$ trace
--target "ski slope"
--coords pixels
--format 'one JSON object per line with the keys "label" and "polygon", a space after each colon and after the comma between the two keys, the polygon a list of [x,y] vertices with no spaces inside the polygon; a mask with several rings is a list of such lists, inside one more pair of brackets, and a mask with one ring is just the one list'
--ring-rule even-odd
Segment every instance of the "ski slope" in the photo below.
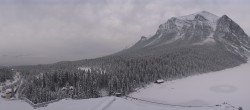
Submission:
{"label": "ski slope", "polygon": [[[209,110],[236,110],[239,106],[243,107],[243,110],[250,110],[250,86],[247,84],[250,84],[250,62],[237,67],[216,72],[207,73],[207,74],[198,75],[172,81],[170,81],[160,84],[151,84],[144,88],[136,92],[129,95],[130,96],[149,101],[160,103],[166,103],[178,105],[191,106],[205,106],[203,107],[185,107],[171,106],[153,103],[123,97],[121,98],[107,97],[87,99],[78,100],[66,99],[50,104],[45,107],[37,108],[36,110],[96,110],[164,110],[168,109],[175,110],[202,110],[200,109]],[[17,100],[11,101],[0,98],[0,110],[35,110],[30,105],[23,101]],[[208,106],[212,106],[218,104],[223,105],[216,107],[205,107]],[[236,107],[234,108],[227,104],[223,104],[221,103],[226,102]]]}

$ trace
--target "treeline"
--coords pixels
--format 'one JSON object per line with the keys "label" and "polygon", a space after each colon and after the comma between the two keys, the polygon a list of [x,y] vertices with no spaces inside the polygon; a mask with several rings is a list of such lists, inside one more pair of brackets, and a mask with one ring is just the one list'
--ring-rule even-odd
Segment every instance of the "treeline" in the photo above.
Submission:
{"label": "treeline", "polygon": [[12,80],[14,75],[14,73],[11,69],[7,68],[0,68],[0,83],[5,82],[7,80]]}
{"label": "treeline", "polygon": [[[180,78],[188,76],[212,71],[216,71],[236,66],[245,62],[245,59],[225,51],[218,51],[218,48],[209,48],[201,46],[200,46],[190,48],[190,47],[168,50],[161,49],[161,51],[153,50],[144,50],[129,54],[113,55],[95,59],[70,62],[61,62],[56,64],[33,67],[32,71],[26,68],[20,69],[25,77],[27,82],[21,86],[20,94],[35,103],[39,103],[57,99],[65,98],[69,97],[74,98],[86,98],[99,97],[116,93],[129,94],[137,88],[143,87],[148,84],[158,79],[171,79]],[[91,70],[86,71],[77,69],[82,66],[85,67],[92,67]],[[150,52],[146,55],[144,51]]]}

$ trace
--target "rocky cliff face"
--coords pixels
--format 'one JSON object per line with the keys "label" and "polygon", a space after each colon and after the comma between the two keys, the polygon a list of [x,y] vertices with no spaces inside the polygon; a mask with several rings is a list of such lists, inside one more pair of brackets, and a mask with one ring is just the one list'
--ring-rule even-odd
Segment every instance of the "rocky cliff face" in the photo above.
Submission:
{"label": "rocky cliff face", "polygon": [[238,24],[237,24],[231,19],[228,16],[224,15],[218,20],[216,29],[214,37],[215,40],[216,38],[217,43],[221,44],[223,46],[229,51],[235,54],[239,55],[243,57],[247,57],[249,55],[250,49],[250,40],[248,36]]}
{"label": "rocky cliff face", "polygon": [[200,11],[202,12],[195,13],[190,15],[178,17],[174,17],[170,18],[167,22],[160,25],[155,35],[148,38],[143,37],[140,41],[130,48],[130,50],[136,49],[155,48],[163,46],[171,45],[175,45],[176,47],[180,46],[203,45],[215,45],[220,48],[223,48],[228,51],[232,53],[240,56],[246,59],[250,51],[250,40],[248,36],[238,24],[237,24],[226,15],[219,17],[213,14],[206,11]]}

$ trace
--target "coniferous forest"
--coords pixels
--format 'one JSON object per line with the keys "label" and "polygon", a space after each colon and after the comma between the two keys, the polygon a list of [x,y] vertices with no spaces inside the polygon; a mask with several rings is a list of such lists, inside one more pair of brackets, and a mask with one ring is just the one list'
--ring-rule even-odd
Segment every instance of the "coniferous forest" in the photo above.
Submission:
{"label": "coniferous forest", "polygon": [[0,66],[0,83],[5,82],[7,80],[12,80],[13,79],[13,75],[14,75],[13,71],[9,70],[11,69],[5,68],[1,68]]}
{"label": "coniferous forest", "polygon": [[[15,67],[16,70],[20,71],[24,80],[19,90],[19,97],[25,97],[34,103],[41,103],[57,99],[68,98],[78,99],[99,97],[104,96],[111,95],[114,93],[120,93],[124,95],[128,94],[134,91],[138,88],[144,87],[148,84],[153,82],[158,79],[170,80],[213,71],[216,71],[236,66],[246,62],[246,59],[243,58],[223,50],[218,48],[209,47],[205,46],[197,46],[177,48],[163,48],[133,51],[126,52],[122,52],[108,56],[92,59],[76,61],[60,62],[54,64],[30,66],[23,66]],[[87,69],[83,70],[78,67],[90,67]]]}

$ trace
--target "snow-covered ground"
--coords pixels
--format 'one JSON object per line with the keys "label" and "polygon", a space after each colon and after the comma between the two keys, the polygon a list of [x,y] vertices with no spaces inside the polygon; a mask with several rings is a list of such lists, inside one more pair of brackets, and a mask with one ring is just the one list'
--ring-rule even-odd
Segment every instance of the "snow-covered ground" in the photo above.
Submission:
{"label": "snow-covered ground", "polygon": [[241,106],[245,109],[250,109],[250,85],[249,87],[250,81],[250,62],[234,68],[228,69],[221,71],[205,74],[190,77],[172,81],[167,82],[159,85],[155,84],[152,84],[136,93],[131,94],[131,96],[144,99],[167,103],[186,105],[213,105],[222,103],[226,102],[238,107]]}
{"label": "snow-covered ground", "polygon": [[[19,80],[20,82],[20,74],[21,73],[17,72],[16,73],[14,76],[13,81],[9,80],[7,80],[3,83],[0,83],[0,92],[3,92],[2,90],[4,87],[5,85],[5,87],[17,84],[18,82]],[[1,93],[0,94],[1,97]]]}
{"label": "snow-covered ground", "polygon": [[[130,96],[146,100],[151,101],[162,103],[166,103],[191,106],[189,105],[200,106],[206,106],[211,105],[222,104],[222,106],[216,107],[205,107],[199,108],[185,107],[187,108],[180,107],[176,107],[165,105],[155,104],[138,100],[129,99],[121,98],[108,97],[88,99],[78,100],[63,100],[50,104],[46,107],[39,108],[36,110],[70,110],[68,109],[77,110],[164,110],[168,109],[175,110],[202,110],[200,109],[209,110],[233,110],[233,108],[228,105],[224,105],[221,103],[226,102],[237,107],[241,106],[245,110],[250,110],[250,86],[247,84],[250,84],[250,62],[237,67],[221,71],[204,74],[167,82],[160,84],[151,84],[145,88],[141,89],[137,92],[130,94]],[[0,98],[0,110],[34,110],[30,105],[23,101],[18,100],[10,101]]]}
{"label": "snow-covered ground", "polygon": [[105,97],[101,98],[97,98],[87,99],[80,100],[64,99],[58,102],[53,103],[48,105],[49,106],[43,107],[42,107],[35,109],[27,103],[25,101],[15,100],[11,100],[13,101],[2,99],[0,97],[0,110],[98,110],[99,105],[100,106],[104,106],[103,103],[108,103],[106,102],[110,100],[110,97]]}

